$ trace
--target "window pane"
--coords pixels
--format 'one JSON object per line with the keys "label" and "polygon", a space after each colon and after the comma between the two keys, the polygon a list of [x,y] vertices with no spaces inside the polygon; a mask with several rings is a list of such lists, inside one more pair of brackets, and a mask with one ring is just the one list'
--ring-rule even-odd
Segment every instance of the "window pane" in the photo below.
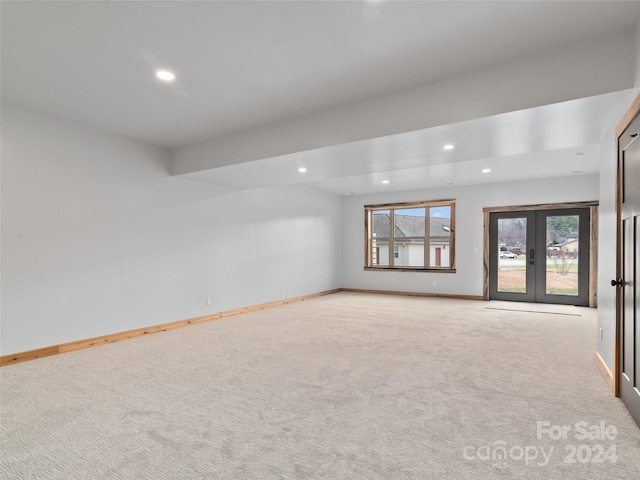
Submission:
{"label": "window pane", "polygon": [[430,207],[431,231],[430,236],[442,236],[450,233],[451,227],[451,206],[441,206],[439,207]]}
{"label": "window pane", "polygon": [[425,208],[411,208],[407,209],[394,209],[394,266],[401,266],[424,267],[424,246],[425,224]]}
{"label": "window pane", "polygon": [[430,231],[429,254],[429,267],[450,267],[450,253],[451,217],[451,206],[429,207],[430,219]]}
{"label": "window pane", "polygon": [[450,237],[430,237],[430,267],[450,267]]}
{"label": "window pane", "polygon": [[547,243],[546,282],[546,293],[560,295],[579,295],[578,285],[579,221],[579,215],[563,215],[561,216],[551,216],[547,217],[546,239]]}
{"label": "window pane", "polygon": [[370,266],[389,266],[389,246],[390,224],[390,210],[377,210],[372,212],[372,231],[371,246],[370,251],[371,253]]}

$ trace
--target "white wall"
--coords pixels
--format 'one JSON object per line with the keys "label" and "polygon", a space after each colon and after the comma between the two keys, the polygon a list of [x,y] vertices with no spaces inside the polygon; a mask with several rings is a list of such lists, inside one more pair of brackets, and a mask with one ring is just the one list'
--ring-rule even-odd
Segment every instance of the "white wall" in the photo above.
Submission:
{"label": "white wall", "polygon": [[[610,280],[616,278],[616,209],[615,202],[616,188],[617,148],[613,128],[601,143],[601,159],[599,191],[600,189],[598,256],[598,318],[597,351],[613,373],[613,351],[615,340],[615,288],[611,287]],[[602,340],[599,336],[600,329],[602,329]]]}
{"label": "white wall", "polygon": [[[352,196],[343,198],[343,267],[342,271],[343,287],[352,288],[471,295],[483,295],[483,208],[514,205],[598,200],[598,175],[584,175],[551,179],[457,187],[418,191],[391,193],[383,195]],[[456,274],[422,272],[392,272],[364,271],[364,205],[411,201],[451,199],[456,199]]]}
{"label": "white wall", "polygon": [[[19,108],[2,105],[2,331],[2,355],[157,324],[339,287],[341,199],[301,187],[291,187],[230,193],[218,187],[169,176],[169,153],[163,150]],[[213,305],[206,305],[206,296],[213,296]]]}
{"label": "white wall", "polygon": [[[630,91],[627,102],[614,117],[603,137],[601,144],[599,195],[600,200],[599,217],[598,266],[599,277],[598,282],[598,314],[597,351],[613,373],[614,367],[615,320],[615,288],[611,287],[610,281],[616,277],[616,205],[617,141],[615,134],[615,128],[629,106],[640,90]],[[599,335],[602,328],[602,339]]]}

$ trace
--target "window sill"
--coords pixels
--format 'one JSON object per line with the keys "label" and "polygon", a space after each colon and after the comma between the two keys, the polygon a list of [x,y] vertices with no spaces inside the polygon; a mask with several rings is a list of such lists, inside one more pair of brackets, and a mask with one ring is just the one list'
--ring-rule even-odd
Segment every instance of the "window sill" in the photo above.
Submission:
{"label": "window sill", "polygon": [[376,271],[399,272],[419,272],[442,273],[456,273],[456,268],[435,268],[403,267],[364,267],[364,271]]}

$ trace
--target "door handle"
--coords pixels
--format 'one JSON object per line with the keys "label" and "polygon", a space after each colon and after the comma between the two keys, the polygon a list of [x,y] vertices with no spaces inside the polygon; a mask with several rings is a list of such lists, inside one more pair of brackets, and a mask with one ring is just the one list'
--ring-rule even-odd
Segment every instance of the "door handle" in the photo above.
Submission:
{"label": "door handle", "polygon": [[622,287],[626,284],[625,283],[623,279],[615,279],[611,280],[611,286],[618,287]]}
{"label": "door handle", "polygon": [[529,256],[529,261],[530,265],[534,265],[535,263],[535,251],[534,249],[530,249]]}

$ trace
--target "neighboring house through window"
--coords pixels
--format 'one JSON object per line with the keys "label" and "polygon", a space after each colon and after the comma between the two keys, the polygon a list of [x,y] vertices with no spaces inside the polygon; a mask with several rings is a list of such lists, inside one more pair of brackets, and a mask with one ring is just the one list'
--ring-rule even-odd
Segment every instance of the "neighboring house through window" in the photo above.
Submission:
{"label": "neighboring house through window", "polygon": [[407,202],[403,203],[365,206],[365,224],[366,248],[365,269],[398,269],[453,272],[455,268],[455,200],[442,200],[438,201]]}

